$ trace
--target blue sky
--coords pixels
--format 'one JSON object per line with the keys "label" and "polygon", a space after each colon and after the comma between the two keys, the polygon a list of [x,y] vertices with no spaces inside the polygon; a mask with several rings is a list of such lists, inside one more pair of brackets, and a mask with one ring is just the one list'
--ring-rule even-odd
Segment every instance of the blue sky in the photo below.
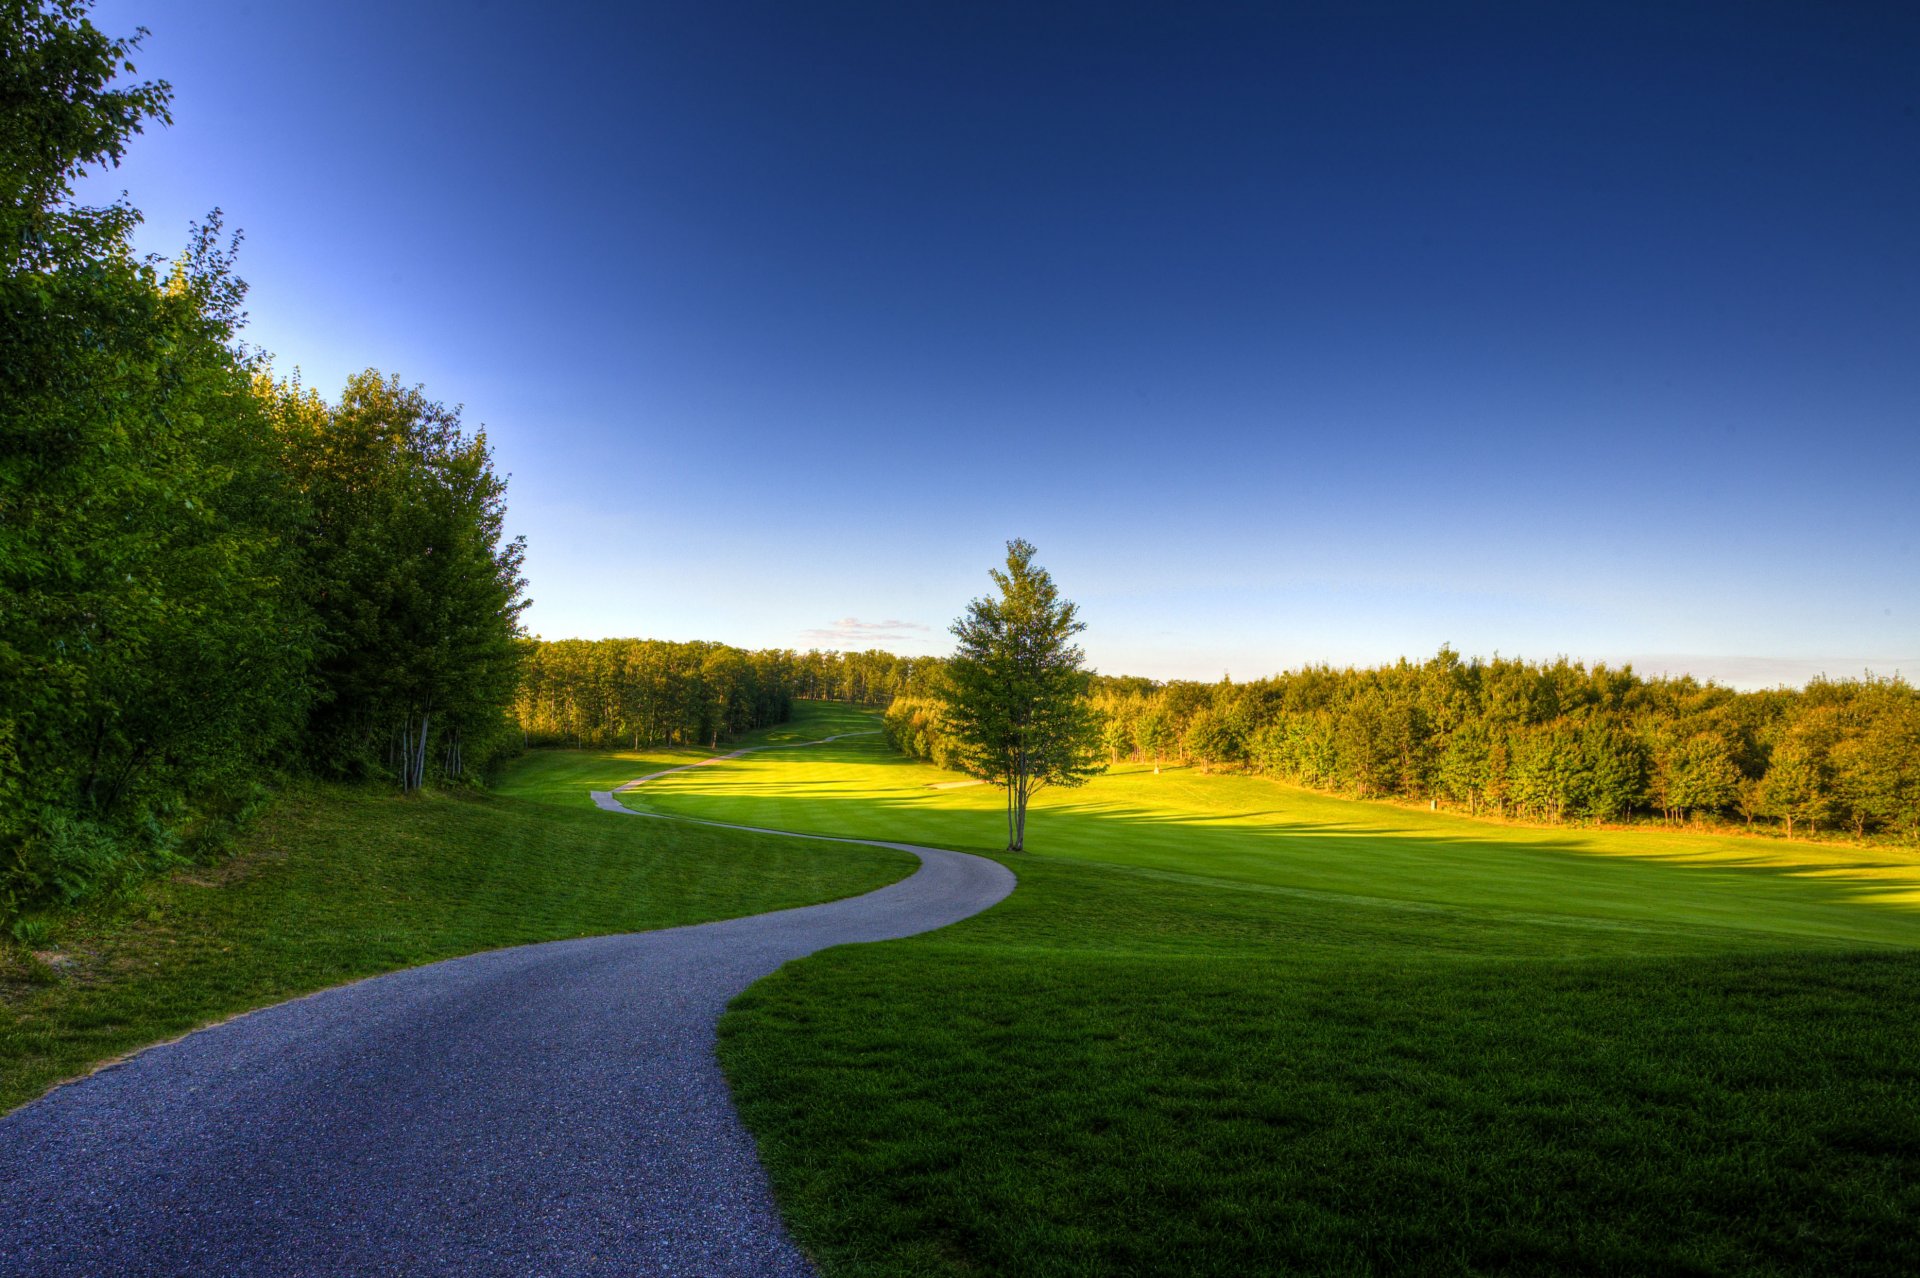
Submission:
{"label": "blue sky", "polygon": [[986,5],[211,3],[111,0],[94,11],[105,30],[153,29],[138,66],[176,86],[175,126],[150,133],[89,194],[126,190],[147,216],[142,247],[170,253],[212,205],[244,232],[253,340],[328,394],[364,366],[400,373],[487,426],[528,546],[534,631],[933,651],[1010,536],[1026,536],[1084,615],[1094,665],[1162,677],[1250,677],[1309,661],[1363,664],[1434,651],[1633,661],[1753,685],[1872,669],[1920,674],[1920,10],[1908,5]]}

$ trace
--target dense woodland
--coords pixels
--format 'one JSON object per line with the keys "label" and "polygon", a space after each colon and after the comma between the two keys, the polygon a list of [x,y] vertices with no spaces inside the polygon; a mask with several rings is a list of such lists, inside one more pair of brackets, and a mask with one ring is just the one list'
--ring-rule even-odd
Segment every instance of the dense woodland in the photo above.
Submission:
{"label": "dense woodland", "polygon": [[915,690],[915,672],[938,664],[877,651],[860,652],[768,650],[748,651],[713,642],[610,639],[525,642],[515,716],[526,744],[599,747],[659,744],[717,744],[727,736],[786,720],[796,697],[884,705]]}
{"label": "dense woodland", "polygon": [[129,239],[139,215],[130,206],[79,207],[71,183],[87,168],[116,163],[145,122],[166,121],[170,90],[156,82],[118,87],[134,45],[94,29],[81,2],[0,5],[0,523],[0,922],[25,909],[72,899],[212,845],[262,796],[261,777],[282,768],[383,777],[412,789],[434,774],[460,776],[516,736],[503,711],[516,683],[521,546],[502,537],[503,491],[484,438],[418,389],[372,372],[353,378],[335,402],[273,375],[264,357],[239,341],[244,293],[216,212],[170,265],[140,257]]}
{"label": "dense woodland", "polygon": [[[1256,681],[1210,683],[1093,676],[1088,693],[1104,721],[1108,758],[1246,769],[1320,789],[1542,821],[1707,818],[1775,827],[1790,835],[1832,831],[1920,840],[1920,693],[1902,679],[1816,680],[1804,688],[1741,692],[1688,678],[1658,678],[1561,659],[1550,663],[1470,659],[1444,648],[1429,661],[1362,670],[1311,667]],[[945,764],[953,748],[943,733],[936,674],[923,672],[930,694],[897,699],[886,714],[890,741],[907,753]]]}

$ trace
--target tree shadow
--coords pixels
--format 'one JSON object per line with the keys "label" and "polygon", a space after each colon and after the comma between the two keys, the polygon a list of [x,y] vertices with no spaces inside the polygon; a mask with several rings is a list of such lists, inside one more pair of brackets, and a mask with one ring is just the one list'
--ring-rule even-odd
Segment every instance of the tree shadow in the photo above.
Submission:
{"label": "tree shadow", "polygon": [[[1046,793],[1029,814],[1027,857],[1084,862],[1236,890],[1317,892],[1336,897],[1549,915],[1680,920],[1690,926],[1920,946],[1920,859],[1889,855],[1882,849],[1752,840],[1662,831],[1547,829],[1488,824],[1445,813],[1404,821],[1399,811],[1302,791],[1302,807],[1353,804],[1351,821],[1303,815],[1286,802],[1291,789],[1274,782],[1274,800],[1212,813],[1102,799],[1098,781],[1086,789]],[[961,779],[892,752],[875,736],[791,750],[768,750],[665,778],[622,796],[663,813],[700,816],[699,808],[718,800],[717,818],[823,834],[905,841],[998,855],[1004,830],[1000,791],[987,787],[932,789],[928,782]],[[786,766],[805,760],[805,773],[785,776]],[[847,776],[830,775],[838,767],[860,770]]]}

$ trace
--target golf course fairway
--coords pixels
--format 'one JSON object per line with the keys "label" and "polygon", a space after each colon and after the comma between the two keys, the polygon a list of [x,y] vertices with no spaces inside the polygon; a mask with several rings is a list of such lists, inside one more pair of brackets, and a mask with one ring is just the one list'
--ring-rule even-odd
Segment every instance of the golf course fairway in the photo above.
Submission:
{"label": "golf course fairway", "polygon": [[[1043,794],[1031,816],[1015,894],[988,913],[922,938],[826,952],[791,965],[738,998],[721,1027],[722,1059],[791,1226],[828,1275],[1350,1272],[1894,1272],[1920,1265],[1920,1057],[1910,1045],[1920,997],[1920,862],[1888,849],[1694,833],[1515,826],[1332,798],[1257,778],[1125,765],[1081,790]],[[788,830],[904,840],[992,853],[1001,829],[998,793],[893,754],[876,735],[793,751],[766,751],[657,779],[622,798],[631,807]],[[585,804],[585,791],[624,779],[612,757],[555,752],[523,760],[506,787],[529,798]],[[803,702],[785,731],[796,742],[878,725],[877,716],[843,706]]]}

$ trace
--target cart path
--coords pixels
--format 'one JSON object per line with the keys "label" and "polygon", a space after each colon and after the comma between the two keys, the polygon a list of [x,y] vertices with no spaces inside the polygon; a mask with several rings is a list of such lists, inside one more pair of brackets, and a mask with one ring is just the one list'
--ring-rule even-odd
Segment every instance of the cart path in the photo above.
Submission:
{"label": "cart path", "polygon": [[[657,771],[621,784],[609,792],[591,792],[598,803],[600,795],[629,791],[648,782],[667,776],[717,764],[750,754],[765,751],[802,748],[830,743],[851,737],[880,735],[882,730],[874,729],[840,733],[811,741],[774,743],[746,748]],[[611,810],[630,811],[615,804]],[[639,815],[653,815],[646,813],[635,813]],[[865,842],[861,840],[848,840],[854,842]]]}
{"label": "cart path", "polygon": [[[922,864],[910,877],[860,897],[703,925],[504,949],[380,976],[257,1011],[141,1053],[0,1118],[0,1274],[228,1274],[809,1275],[814,1272],[782,1226],[751,1139],[739,1121],[715,1057],[715,1023],[734,995],[788,961],[836,944],[899,938],[945,926],[996,904],[1015,887],[1012,872],[985,857],[880,840],[833,839],[912,852]],[[599,806],[624,813],[611,791],[592,793]]]}

